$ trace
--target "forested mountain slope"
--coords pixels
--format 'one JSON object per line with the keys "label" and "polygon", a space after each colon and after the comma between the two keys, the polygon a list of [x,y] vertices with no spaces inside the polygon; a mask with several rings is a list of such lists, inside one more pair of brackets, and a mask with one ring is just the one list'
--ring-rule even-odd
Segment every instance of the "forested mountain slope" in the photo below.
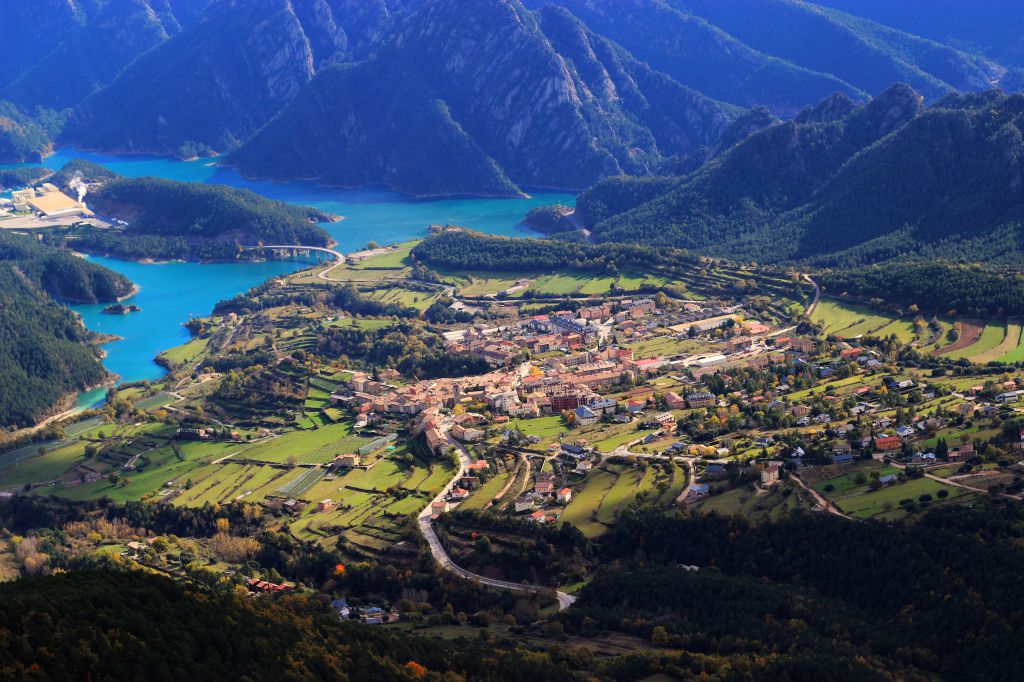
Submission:
{"label": "forested mountain slope", "polygon": [[1001,0],[978,11],[991,25],[948,7],[945,15],[965,15],[961,27],[950,19],[930,20],[920,3],[911,3],[909,18],[897,17],[877,4],[783,0],[487,0],[228,0],[90,0],[73,3],[44,0],[0,5],[0,85],[11,104],[0,123],[0,144],[7,160],[33,159],[60,143],[107,151],[191,156],[235,152],[230,160],[250,175],[279,179],[311,179],[338,186],[385,185],[416,195],[513,195],[532,187],[580,189],[606,176],[688,174],[738,140],[723,134],[744,108],[759,108],[785,119],[837,92],[860,104],[897,81],[908,83],[931,104],[952,91],[979,92],[996,84],[1010,91],[1024,84],[1012,32],[1018,21]]}
{"label": "forested mountain slope", "polygon": [[[119,0],[118,2],[96,3],[96,9],[86,8],[80,12],[80,23],[75,24],[66,37],[40,60],[25,70],[12,82],[7,96],[21,106],[44,106],[56,109],[74,106],[94,92],[106,86],[135,58],[181,31],[183,27],[176,15],[178,8],[187,9],[188,2],[158,2],[151,0]],[[10,24],[6,30],[13,32],[16,27]]]}
{"label": "forested mountain slope", "polygon": [[898,3],[887,0],[815,0],[817,4],[861,16],[915,34],[987,56],[1008,66],[1024,67],[1024,44],[1020,39],[1024,33],[1024,14],[1017,0],[985,0],[981,2],[964,2],[960,0],[902,0]]}
{"label": "forested mountain slope", "polygon": [[878,94],[895,82],[907,82],[929,102],[954,90],[973,91],[986,89],[1007,70],[988,59],[966,54],[951,47],[882,25],[872,21],[798,0],[668,0],[670,5],[705,19],[753,48],[816,72],[831,74],[871,94]]}
{"label": "forested mountain slope", "polygon": [[[321,211],[268,199],[251,191],[223,186],[181,182],[157,178],[120,178],[111,180],[88,195],[90,206],[103,215],[123,221],[128,227],[120,230],[90,230],[78,235],[70,245],[82,251],[134,258],[226,260],[239,257],[239,246],[274,245],[303,245],[323,247],[330,243],[329,234],[314,223],[334,219]],[[54,235],[58,243],[64,239],[61,235]]]}
{"label": "forested mountain slope", "polygon": [[[612,39],[654,68],[667,74],[680,83],[720,100],[746,106],[765,104],[778,114],[793,114],[805,105],[838,91],[858,99],[865,98],[866,92],[835,76],[802,68],[784,60],[758,51],[700,17],[682,12],[661,0],[626,0],[611,3],[600,0],[555,0],[571,11],[595,31]],[[533,0],[532,7],[544,4],[539,0]]]}
{"label": "forested mountain slope", "polygon": [[606,180],[579,196],[578,214],[593,231],[595,240],[679,246],[717,255],[773,261],[800,260],[833,265],[873,262],[905,255],[1021,262],[1024,256],[1019,230],[1024,198],[1021,185],[1023,144],[1024,96],[996,92],[950,97],[924,110],[914,92],[906,86],[896,86],[863,107],[852,108],[849,102],[834,98],[790,121],[759,131],[716,160],[683,178],[641,182],[625,178]]}
{"label": "forested mountain slope", "polygon": [[65,252],[39,245],[33,238],[0,234],[0,427],[30,425],[50,411],[59,400],[69,394],[100,382],[107,376],[93,349],[86,345],[90,336],[73,312],[54,302],[51,296],[70,302],[112,301],[131,292],[131,282],[118,274]]}

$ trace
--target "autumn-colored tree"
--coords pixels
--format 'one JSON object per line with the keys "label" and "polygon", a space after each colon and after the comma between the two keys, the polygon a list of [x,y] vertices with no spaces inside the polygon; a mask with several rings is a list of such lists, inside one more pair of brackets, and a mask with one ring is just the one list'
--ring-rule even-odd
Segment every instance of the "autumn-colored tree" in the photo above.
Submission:
{"label": "autumn-colored tree", "polygon": [[417,679],[424,678],[427,674],[427,669],[418,662],[410,660],[405,664],[404,669],[410,674]]}

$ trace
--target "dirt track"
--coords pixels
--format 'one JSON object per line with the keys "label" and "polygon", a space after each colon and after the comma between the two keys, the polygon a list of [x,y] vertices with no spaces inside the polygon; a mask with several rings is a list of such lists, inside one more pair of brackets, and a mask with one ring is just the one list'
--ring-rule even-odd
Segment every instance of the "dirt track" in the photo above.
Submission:
{"label": "dirt track", "polygon": [[957,341],[941,348],[934,352],[937,355],[943,355],[964,349],[976,343],[980,338],[984,329],[984,323],[976,320],[965,320],[956,323],[956,327],[959,331],[959,337]]}

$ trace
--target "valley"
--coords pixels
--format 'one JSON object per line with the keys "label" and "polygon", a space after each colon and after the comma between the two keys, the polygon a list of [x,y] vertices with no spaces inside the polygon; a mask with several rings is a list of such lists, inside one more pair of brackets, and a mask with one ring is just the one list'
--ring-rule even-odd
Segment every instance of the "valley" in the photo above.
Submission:
{"label": "valley", "polygon": [[1024,581],[1024,137],[1024,16],[1018,2],[787,0],[0,0],[0,676],[11,679],[482,682],[954,681],[1024,679]]}

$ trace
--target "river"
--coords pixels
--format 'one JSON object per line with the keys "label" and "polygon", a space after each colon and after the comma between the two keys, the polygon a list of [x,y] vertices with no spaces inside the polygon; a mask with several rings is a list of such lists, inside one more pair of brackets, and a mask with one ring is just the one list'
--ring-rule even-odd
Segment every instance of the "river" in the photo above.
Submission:
{"label": "river", "polygon": [[[232,169],[219,167],[209,159],[182,161],[161,157],[103,155],[61,148],[42,163],[56,170],[75,157],[93,161],[127,177],[155,176],[175,180],[210,183],[250,189],[269,198],[295,204],[308,205],[346,218],[340,222],[322,225],[338,243],[342,252],[357,250],[370,241],[386,244],[423,236],[430,224],[457,224],[493,234],[516,236],[536,236],[519,222],[532,207],[555,203],[574,203],[573,194],[539,193],[528,199],[494,199],[464,198],[417,200],[386,189],[332,189],[305,182],[282,183],[246,180]],[[140,289],[128,302],[138,305],[142,311],[121,316],[101,314],[102,305],[74,305],[89,329],[123,337],[105,346],[107,357],[104,365],[126,382],[162,377],[164,370],[152,360],[162,350],[185,342],[190,336],[182,324],[192,316],[206,316],[217,301],[234,296],[271,277],[309,266],[305,261],[273,261],[261,263],[176,263],[146,264],[94,256],[90,259],[128,276]],[[83,394],[79,404],[94,403],[97,394]]]}

